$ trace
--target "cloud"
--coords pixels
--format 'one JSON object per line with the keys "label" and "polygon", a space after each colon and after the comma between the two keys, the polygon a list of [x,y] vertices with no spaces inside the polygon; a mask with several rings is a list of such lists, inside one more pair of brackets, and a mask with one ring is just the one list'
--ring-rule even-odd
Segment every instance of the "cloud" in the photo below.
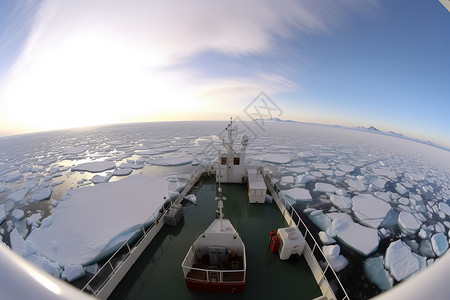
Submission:
{"label": "cloud", "polygon": [[[342,17],[347,7],[352,7],[356,1],[346,1],[342,8],[331,1],[324,6],[312,1],[281,0],[218,1],[202,0],[188,3],[180,0],[152,1],[68,1],[46,0],[41,4],[28,39],[7,80],[1,91],[0,116],[5,121],[43,129],[128,120],[144,115],[151,116],[166,113],[172,109],[178,112],[183,108],[193,109],[205,106],[203,99],[235,99],[256,95],[262,90],[271,93],[293,89],[293,81],[278,74],[254,72],[253,76],[222,78],[219,70],[216,78],[205,78],[194,68],[177,69],[177,65],[196,55],[210,51],[218,52],[231,57],[266,55],[278,51],[276,40],[282,38],[292,38],[299,34],[324,32],[330,29],[335,21]],[[172,65],[173,71],[162,71]],[[25,106],[29,109],[18,114]]]}

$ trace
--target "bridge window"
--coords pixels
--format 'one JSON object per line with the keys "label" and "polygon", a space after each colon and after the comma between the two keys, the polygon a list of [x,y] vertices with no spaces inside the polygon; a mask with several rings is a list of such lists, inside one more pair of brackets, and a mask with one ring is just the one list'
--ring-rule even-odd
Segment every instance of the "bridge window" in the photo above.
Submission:
{"label": "bridge window", "polygon": [[240,158],[238,157],[234,157],[234,165],[239,165],[240,163]]}
{"label": "bridge window", "polygon": [[221,163],[222,165],[226,165],[227,163],[227,157],[221,157]]}

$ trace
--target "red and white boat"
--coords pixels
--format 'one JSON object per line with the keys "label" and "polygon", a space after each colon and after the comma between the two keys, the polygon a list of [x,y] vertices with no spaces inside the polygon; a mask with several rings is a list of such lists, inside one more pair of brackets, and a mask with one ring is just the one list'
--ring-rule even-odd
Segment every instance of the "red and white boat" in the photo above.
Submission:
{"label": "red and white boat", "polygon": [[239,293],[244,291],[246,274],[246,261],[245,246],[241,238],[229,220],[224,218],[222,212],[223,202],[226,198],[222,196],[221,189],[219,186],[217,198],[219,210],[219,218],[214,220],[208,228],[198,237],[190,248],[182,264],[183,273],[188,288],[192,290],[198,290],[210,292],[227,293]]}

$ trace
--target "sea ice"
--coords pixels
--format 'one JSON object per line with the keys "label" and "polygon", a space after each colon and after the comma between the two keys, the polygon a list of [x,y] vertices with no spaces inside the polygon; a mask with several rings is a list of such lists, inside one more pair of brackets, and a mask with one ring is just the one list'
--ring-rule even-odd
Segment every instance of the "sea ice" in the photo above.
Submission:
{"label": "sea ice", "polygon": [[95,175],[89,180],[93,183],[96,184],[103,183],[107,182],[110,178],[112,176],[108,175],[110,176],[97,175]]}
{"label": "sea ice", "polygon": [[173,147],[161,147],[152,149],[144,150],[137,150],[134,152],[140,155],[156,155],[168,153],[173,152],[175,152],[179,150],[179,148]]}
{"label": "sea ice", "polygon": [[126,176],[132,173],[133,169],[129,168],[125,168],[123,169],[117,169],[113,171],[112,175],[119,176]]}
{"label": "sea ice", "polygon": [[420,229],[421,225],[417,220],[411,213],[402,211],[399,215],[398,219],[398,223],[401,229],[403,229],[406,233],[410,234],[414,234]]}
{"label": "sea ice", "polygon": [[289,168],[287,169],[291,171],[292,172],[297,173],[301,174],[299,173],[304,173],[310,170],[310,168],[306,167],[295,167],[291,168]]}
{"label": "sea ice", "polygon": [[122,163],[122,164],[118,166],[118,168],[123,169],[130,169],[128,168],[135,169],[141,169],[145,166],[143,164],[131,163]]}
{"label": "sea ice", "polygon": [[336,240],[334,239],[325,232],[324,231],[320,231],[319,233],[319,237],[323,244],[327,245],[336,243]]}
{"label": "sea ice", "polygon": [[393,280],[389,273],[384,269],[383,264],[383,256],[377,256],[375,257],[371,257],[366,259],[364,263],[364,272],[370,281],[377,285],[381,290],[385,291],[393,286]]}
{"label": "sea ice", "polygon": [[444,212],[447,216],[450,216],[450,207],[447,203],[443,202],[440,202],[439,205],[439,209]]}
{"label": "sea ice", "polygon": [[63,201],[54,209],[52,214],[53,222],[48,226],[44,228],[45,218],[42,222],[42,226],[32,231],[27,240],[33,243],[37,251],[52,261],[56,262],[62,266],[73,264],[87,265],[104,257],[116,249],[122,243],[131,236],[134,231],[143,223],[147,221],[152,222],[151,216],[157,217],[158,210],[165,201],[164,197],[167,197],[168,182],[160,178],[141,175],[135,175],[117,181],[75,190],[70,193],[67,200]]}
{"label": "sea ice", "polygon": [[30,217],[26,218],[27,224],[30,225],[34,223],[38,223],[40,221],[41,217],[42,217],[40,213],[34,213],[36,214],[32,214]]}
{"label": "sea ice", "polygon": [[327,231],[327,229],[331,227],[331,219],[321,211],[320,210],[316,210],[312,212],[311,212],[309,216],[309,217],[313,223],[317,226],[323,231]]}
{"label": "sea ice", "polygon": [[431,258],[434,258],[435,256],[430,240],[426,239],[425,239],[421,241],[419,249],[419,253],[423,256]]}
{"label": "sea ice", "polygon": [[23,175],[22,173],[12,173],[7,175],[6,175],[4,179],[5,182],[12,182],[20,179],[24,176]]}
{"label": "sea ice", "polygon": [[325,192],[334,193],[338,188],[330,184],[326,183],[321,183],[319,182],[315,184],[315,190],[321,192]]}
{"label": "sea ice", "polygon": [[402,195],[406,193],[407,193],[407,189],[400,183],[397,183],[395,189],[400,195]]}
{"label": "sea ice", "polygon": [[13,214],[14,219],[18,221],[23,219],[24,218],[24,214],[23,210],[17,209],[15,209],[12,214]]}
{"label": "sea ice", "polygon": [[312,198],[310,193],[307,189],[301,188],[294,188],[290,189],[281,191],[281,193],[290,198],[296,201],[307,202],[312,201]]}
{"label": "sea ice", "polygon": [[337,207],[341,209],[350,209],[351,207],[351,199],[348,197],[341,196],[337,195],[331,195],[330,198],[331,202]]}
{"label": "sea ice", "polygon": [[416,272],[420,269],[420,265],[418,260],[411,251],[411,249],[400,240],[391,243],[387,249],[385,256],[385,267],[389,270],[391,275],[398,281],[400,281],[407,278]]}
{"label": "sea ice", "polygon": [[343,171],[349,173],[354,171],[355,167],[351,165],[345,164],[338,164],[337,167]]}
{"label": "sea ice", "polygon": [[376,168],[372,170],[376,175],[388,177],[392,179],[398,178],[395,172],[387,168]]}
{"label": "sea ice", "polygon": [[376,179],[373,183],[372,181],[372,185],[382,190],[386,184],[387,181],[382,178],[380,178]]}
{"label": "sea ice", "polygon": [[315,179],[315,177],[308,175],[303,175],[298,178],[298,183],[299,185],[303,185]]}
{"label": "sea ice", "polygon": [[5,201],[11,200],[15,202],[20,204],[25,202],[25,197],[28,192],[28,189],[23,189],[16,191],[12,192],[6,197]]}
{"label": "sea ice", "polygon": [[328,164],[322,163],[314,163],[310,164],[316,169],[328,169],[330,166]]}
{"label": "sea ice", "polygon": [[111,161],[95,161],[93,162],[83,163],[76,166],[72,167],[71,171],[85,171],[94,173],[101,172],[108,170],[113,169],[116,167],[115,163]]}
{"label": "sea ice", "polygon": [[44,189],[40,189],[34,192],[33,193],[31,197],[30,202],[37,202],[50,198],[52,191],[51,189],[43,188]]}
{"label": "sea ice", "polygon": [[4,204],[0,204],[0,224],[2,224],[5,220],[6,219],[5,206]]}
{"label": "sea ice", "polygon": [[43,270],[57,278],[61,278],[61,267],[56,263],[49,260],[41,255],[34,253],[25,258],[27,259],[27,260],[37,267]]}
{"label": "sea ice", "polygon": [[361,192],[366,190],[366,186],[361,182],[353,179],[348,179],[344,181],[349,185],[349,187],[357,191],[359,191]]}
{"label": "sea ice", "polygon": [[291,160],[292,159],[288,156],[280,154],[267,154],[262,157],[262,161],[271,163],[280,164],[285,164],[290,162]]}
{"label": "sea ice", "polygon": [[333,229],[336,233],[338,238],[344,243],[351,248],[357,252],[363,255],[367,256],[374,252],[378,248],[379,240],[378,234],[377,230],[360,225],[351,221],[347,219],[337,219],[332,222]]}
{"label": "sea ice", "polygon": [[436,233],[438,234],[434,234],[431,238],[431,242],[432,248],[435,254],[439,257],[443,255],[447,250],[449,246],[448,244],[447,237],[442,233]]}
{"label": "sea ice", "polygon": [[149,163],[160,166],[177,166],[181,165],[190,164],[191,163],[193,158],[188,156],[175,156],[173,157],[168,157],[150,160]]}
{"label": "sea ice", "polygon": [[352,202],[353,204],[352,209],[357,217],[362,223],[374,228],[378,228],[392,207],[387,203],[369,194],[360,194],[352,198]]}
{"label": "sea ice", "polygon": [[187,195],[183,198],[194,204],[198,203],[197,202],[197,199],[195,194],[191,194]]}
{"label": "sea ice", "polygon": [[340,246],[338,245],[333,245],[331,246],[323,246],[322,249],[323,252],[328,261],[335,272],[338,272],[345,268],[348,264],[349,263],[347,259],[342,255],[340,255]]}
{"label": "sea ice", "polygon": [[65,267],[64,265],[64,270],[62,275],[62,279],[66,279],[69,282],[71,282],[84,276],[85,276],[85,271],[82,265],[66,265]]}
{"label": "sea ice", "polygon": [[72,154],[70,155],[80,154],[86,151],[89,148],[86,146],[75,146],[77,147],[73,147],[65,149],[63,153],[66,154]]}

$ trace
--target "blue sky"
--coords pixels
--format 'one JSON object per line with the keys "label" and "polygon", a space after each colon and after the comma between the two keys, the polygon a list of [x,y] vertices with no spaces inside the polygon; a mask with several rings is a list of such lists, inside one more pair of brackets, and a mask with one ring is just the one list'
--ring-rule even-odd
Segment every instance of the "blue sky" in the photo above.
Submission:
{"label": "blue sky", "polygon": [[450,74],[450,14],[439,1],[382,1],[360,0],[334,1],[255,1],[195,1],[188,6],[180,0],[160,1],[65,1],[44,0],[40,1],[1,1],[0,9],[0,135],[100,124],[143,121],[184,120],[223,120],[231,116],[244,116],[243,110],[262,90],[283,110],[282,119],[350,126],[373,126],[386,131],[390,130],[450,146],[450,86],[447,82]]}

